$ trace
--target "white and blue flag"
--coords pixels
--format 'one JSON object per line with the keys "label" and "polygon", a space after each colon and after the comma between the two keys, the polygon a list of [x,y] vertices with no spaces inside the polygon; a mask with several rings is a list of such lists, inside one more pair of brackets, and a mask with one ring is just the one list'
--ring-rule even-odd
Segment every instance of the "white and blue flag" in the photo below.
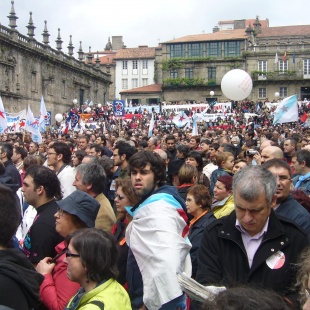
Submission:
{"label": "white and blue flag", "polygon": [[277,124],[278,123],[283,124],[281,123],[293,122],[298,121],[299,118],[298,113],[298,98],[296,94],[295,95],[285,98],[279,103],[277,108],[274,113],[274,118],[273,125]]}

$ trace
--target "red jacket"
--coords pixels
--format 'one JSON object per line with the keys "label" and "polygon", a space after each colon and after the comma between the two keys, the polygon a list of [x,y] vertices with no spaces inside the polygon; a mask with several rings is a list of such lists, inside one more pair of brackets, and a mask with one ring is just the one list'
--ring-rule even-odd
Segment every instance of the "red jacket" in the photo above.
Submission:
{"label": "red jacket", "polygon": [[[76,293],[80,287],[78,283],[70,281],[67,276],[66,272],[67,268],[67,264],[64,263],[65,253],[56,260],[56,264],[53,270],[52,274],[48,274],[44,275],[44,280],[40,287],[40,295],[42,303],[50,310],[62,310],[65,308],[69,301]],[[63,241],[55,247],[56,252],[59,253],[65,249],[65,245]]]}

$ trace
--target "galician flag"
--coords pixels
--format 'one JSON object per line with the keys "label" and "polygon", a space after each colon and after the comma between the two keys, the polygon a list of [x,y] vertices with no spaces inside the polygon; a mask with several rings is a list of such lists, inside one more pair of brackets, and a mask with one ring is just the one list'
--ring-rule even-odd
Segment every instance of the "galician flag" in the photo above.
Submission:
{"label": "galician flag", "polygon": [[195,113],[193,116],[193,125],[192,132],[192,136],[194,136],[198,135],[198,130],[197,121],[197,117]]}
{"label": "galician flag", "polygon": [[1,96],[0,97],[0,133],[3,133],[7,128],[7,119],[4,108],[3,102]]}
{"label": "galician flag", "polygon": [[285,98],[279,103],[277,108],[274,113],[274,118],[273,125],[277,124],[278,123],[283,124],[281,123],[293,122],[298,121],[299,118],[298,113],[298,99],[296,93],[295,95]]}
{"label": "galician flag", "polygon": [[45,121],[48,115],[47,112],[45,104],[43,97],[42,95],[41,100],[40,109],[39,126],[40,131],[44,133],[45,131]]}
{"label": "galician flag", "polygon": [[150,122],[148,134],[148,137],[152,137],[153,133],[153,130],[155,122],[154,118],[154,114],[152,112],[152,116]]}
{"label": "galician flag", "polygon": [[39,128],[39,121],[35,119],[33,114],[30,108],[30,106],[28,106],[28,108],[26,116],[26,123],[25,130],[26,130],[32,133],[32,140],[37,143],[42,143],[42,137]]}
{"label": "galician flag", "polygon": [[178,128],[185,126],[186,124],[190,122],[190,120],[188,116],[182,111],[183,112],[181,112],[174,117],[172,121]]}

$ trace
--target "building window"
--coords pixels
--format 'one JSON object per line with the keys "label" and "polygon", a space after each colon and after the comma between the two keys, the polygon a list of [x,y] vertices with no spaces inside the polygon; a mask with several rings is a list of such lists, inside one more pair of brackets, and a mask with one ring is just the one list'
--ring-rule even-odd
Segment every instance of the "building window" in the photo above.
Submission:
{"label": "building window", "polygon": [[148,60],[143,60],[142,64],[143,68],[144,69],[148,69]]}
{"label": "building window", "polygon": [[193,68],[186,68],[185,71],[185,78],[193,78]]}
{"label": "building window", "polygon": [[189,47],[188,53],[189,51],[189,57],[200,57],[201,55],[201,44],[197,43],[192,43],[194,44],[189,44],[188,49]]}
{"label": "building window", "polygon": [[279,93],[280,97],[282,97],[283,98],[288,96],[288,92],[287,87],[280,87],[280,89]]}
{"label": "building window", "polygon": [[287,60],[283,61],[284,60],[279,60],[279,71],[283,73],[283,72],[287,72],[288,68],[288,62]]}
{"label": "building window", "polygon": [[178,71],[176,70],[171,70],[170,73],[170,78],[174,79],[178,77]]}
{"label": "building window", "polygon": [[225,42],[225,55],[226,57],[230,57],[239,56],[240,54],[240,42],[238,41],[228,41],[230,42]]}
{"label": "building window", "polygon": [[31,77],[31,91],[35,92],[36,90],[37,92],[37,76],[36,72],[32,72]]}
{"label": "building window", "polygon": [[310,76],[310,59],[304,59],[303,62],[303,66],[304,76]]}
{"label": "building window", "polygon": [[178,58],[184,57],[184,49],[183,45],[179,44],[172,44],[174,45],[170,45],[170,58],[176,58],[180,57]]}
{"label": "building window", "polygon": [[66,80],[62,80],[61,89],[61,95],[64,99],[66,96]]}
{"label": "building window", "polygon": [[147,86],[148,84],[148,78],[143,78],[142,81],[142,86]]}
{"label": "building window", "polygon": [[221,54],[221,43],[219,42],[214,42],[210,43],[207,43],[207,56],[214,57],[219,57]]}
{"label": "building window", "polygon": [[263,60],[265,61],[258,61],[258,71],[265,72],[267,72],[267,61]]}
{"label": "building window", "polygon": [[137,88],[138,86],[138,79],[132,79],[132,88]]}
{"label": "building window", "polygon": [[267,98],[267,89],[265,88],[259,88],[258,91],[258,97],[261,98]]}
{"label": "building window", "polygon": [[133,69],[138,69],[138,61],[137,60],[133,60]]}
{"label": "building window", "polygon": [[128,89],[128,79],[122,79],[122,89]]}
{"label": "building window", "polygon": [[208,70],[208,80],[214,80],[215,82],[216,78],[216,68],[214,67],[209,67]]}
{"label": "building window", "polygon": [[125,61],[123,61],[123,70],[127,70],[128,68],[128,64],[127,60]]}

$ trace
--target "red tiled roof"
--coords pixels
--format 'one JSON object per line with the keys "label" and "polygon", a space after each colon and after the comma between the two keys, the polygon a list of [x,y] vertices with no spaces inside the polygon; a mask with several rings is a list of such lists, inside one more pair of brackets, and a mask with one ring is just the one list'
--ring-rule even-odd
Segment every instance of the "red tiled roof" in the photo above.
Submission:
{"label": "red tiled roof", "polygon": [[142,87],[136,88],[128,90],[121,91],[120,93],[150,93],[161,92],[162,90],[162,84],[151,84],[153,85],[149,85]]}
{"label": "red tiled roof", "polygon": [[310,25],[296,25],[292,26],[271,27],[263,29],[261,34],[258,34],[258,37],[262,37],[287,36],[303,36],[310,35]]}
{"label": "red tiled roof", "polygon": [[114,60],[114,59],[116,55],[110,54],[111,55],[107,55],[99,57],[100,61],[100,64],[109,64],[107,63],[111,64],[115,63]]}
{"label": "red tiled roof", "polygon": [[144,47],[132,48],[127,48],[118,50],[115,58],[113,59],[131,59],[144,58],[146,59],[155,58],[155,47],[151,47],[143,46]]}
{"label": "red tiled roof", "polygon": [[228,40],[243,39],[247,38],[245,31],[245,29],[237,29],[235,30],[224,30],[217,32],[213,33],[203,34],[190,35],[164,42],[165,43],[175,43],[192,42],[213,41],[224,40]]}

